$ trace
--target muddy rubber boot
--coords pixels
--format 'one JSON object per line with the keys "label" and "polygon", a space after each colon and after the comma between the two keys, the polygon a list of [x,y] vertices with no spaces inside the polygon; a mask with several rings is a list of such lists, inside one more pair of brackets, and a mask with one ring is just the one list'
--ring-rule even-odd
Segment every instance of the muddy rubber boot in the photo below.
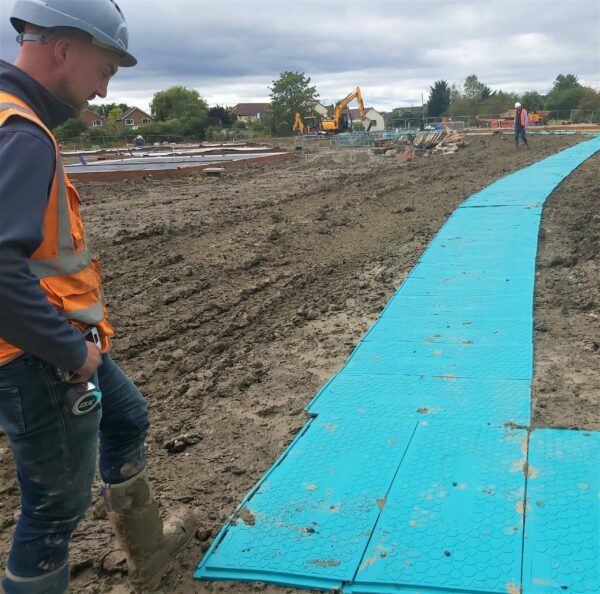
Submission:
{"label": "muddy rubber boot", "polygon": [[170,562],[187,543],[194,533],[195,523],[193,513],[189,510],[182,509],[174,513],[163,523],[160,517],[158,504],[153,495],[146,468],[124,483],[104,486],[104,500],[108,516],[120,544],[126,555],[130,582],[138,591],[145,592],[158,588]]}

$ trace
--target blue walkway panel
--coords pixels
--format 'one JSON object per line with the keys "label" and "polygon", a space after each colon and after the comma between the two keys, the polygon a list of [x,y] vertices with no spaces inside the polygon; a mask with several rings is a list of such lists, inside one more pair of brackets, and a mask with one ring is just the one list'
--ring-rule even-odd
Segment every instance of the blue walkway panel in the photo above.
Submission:
{"label": "blue walkway panel", "polygon": [[343,372],[348,374],[421,375],[452,379],[456,378],[493,379],[532,379],[533,351],[532,345],[521,345],[518,349],[511,345],[440,344],[420,343],[410,343],[397,341],[381,340],[372,342],[367,340],[361,343],[350,357]]}
{"label": "blue walkway panel", "polygon": [[280,463],[269,471],[254,493],[249,496],[231,524],[216,540],[210,553],[199,567],[195,577],[264,581],[327,589],[341,586],[352,579],[364,552],[366,542],[416,427],[416,420],[400,420],[356,413],[339,418],[320,415],[294,443]]}
{"label": "blue walkway panel", "polygon": [[425,593],[442,588],[506,594],[510,583],[516,588],[520,582],[525,478],[521,470],[525,460],[524,447],[527,437],[527,431],[489,428],[470,424],[436,422],[419,426],[391,490],[355,578],[350,592],[379,594],[383,584],[396,593],[403,590],[390,588],[394,583],[403,588],[411,587]]}
{"label": "blue walkway panel", "polygon": [[216,539],[194,574],[195,578],[266,582],[358,594],[550,594],[561,591],[577,594],[600,594],[600,476],[600,433],[530,429],[530,393],[533,370],[533,297],[537,240],[543,203],[555,187],[576,167],[600,149],[600,136],[505,177],[470,198],[448,219],[341,370],[319,392],[306,409],[313,418],[247,497]]}
{"label": "blue walkway panel", "polygon": [[471,423],[497,427],[507,424],[514,426],[528,426],[530,416],[530,383],[525,380],[500,380],[492,382],[487,380],[417,376],[351,375],[343,373],[336,376],[326,384],[308,407],[308,413],[331,416],[345,416],[350,414],[367,415],[372,418],[417,419],[443,418],[446,423]]}
{"label": "blue walkway panel", "polygon": [[563,592],[574,594],[597,594],[600,590],[600,433],[546,429],[536,431],[532,434],[529,450],[530,477],[528,481],[524,560],[524,594],[549,594]]}
{"label": "blue walkway panel", "polygon": [[404,295],[398,291],[383,309],[380,319],[399,317],[403,315],[424,318],[430,317],[435,320],[447,318],[460,319],[476,316],[487,318],[502,318],[521,317],[526,318],[531,324],[533,313],[533,296],[521,294],[511,296],[510,302],[500,296],[478,295],[471,294],[460,296],[453,295],[419,296]]}
{"label": "blue walkway panel", "polygon": [[389,316],[379,319],[362,339],[371,341],[388,340],[403,342],[449,343],[470,344],[482,344],[501,345],[530,344],[532,340],[531,318],[511,316],[497,317],[503,312],[491,311],[489,315],[468,313],[458,314],[449,314],[425,317],[397,314],[393,317]]}

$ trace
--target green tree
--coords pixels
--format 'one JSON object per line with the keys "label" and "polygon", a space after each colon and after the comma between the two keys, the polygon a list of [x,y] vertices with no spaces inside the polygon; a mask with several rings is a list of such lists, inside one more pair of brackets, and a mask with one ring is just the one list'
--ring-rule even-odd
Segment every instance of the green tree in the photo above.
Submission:
{"label": "green tree", "polygon": [[104,127],[97,127],[90,129],[89,133],[90,141],[95,144],[105,145],[109,144],[113,144],[119,140],[120,136],[119,131],[113,130],[103,126]]}
{"label": "green tree", "polygon": [[395,108],[384,116],[386,126],[394,127],[409,120],[421,120],[424,116],[424,110],[420,107],[415,107],[414,109],[408,110],[400,108]]}
{"label": "green tree", "polygon": [[155,93],[150,106],[152,114],[156,121],[166,121],[172,119],[177,119],[183,122],[187,121],[202,122],[206,120],[208,113],[208,105],[202,98],[197,91],[180,86],[174,86],[162,91]]}
{"label": "green tree", "polygon": [[539,111],[544,109],[546,104],[546,98],[536,91],[530,91],[524,93],[519,99],[521,103],[525,106],[527,110],[532,111]]}
{"label": "green tree", "polygon": [[474,74],[467,76],[464,82],[462,97],[471,101],[481,101],[485,92],[488,97],[491,93],[490,89],[486,85],[479,81],[478,77]]}
{"label": "green tree", "polygon": [[570,74],[562,75],[564,74],[558,74],[553,84],[552,91],[562,91],[574,88],[581,86],[576,75]]}
{"label": "green tree", "polygon": [[576,119],[579,119],[583,121],[588,121],[596,123],[600,122],[600,92],[588,87],[583,87],[583,92],[578,105],[578,109],[583,111],[576,114]]}
{"label": "green tree", "polygon": [[451,103],[461,98],[463,93],[462,88],[453,83],[450,88],[450,103]]}
{"label": "green tree", "polygon": [[459,98],[451,102],[444,112],[445,115],[452,116],[476,115],[480,113],[478,103],[468,100],[464,98]]}
{"label": "green tree", "polygon": [[477,115],[487,116],[491,116],[495,117],[508,111],[514,108],[515,99],[513,94],[511,94],[501,91],[496,91],[491,95],[477,104],[478,111]]}
{"label": "green tree", "polygon": [[493,91],[486,85],[485,84],[482,90],[480,99],[483,101],[495,96],[497,93],[497,91]]}
{"label": "green tree", "polygon": [[317,100],[318,94],[315,87],[310,85],[311,79],[302,72],[292,71],[285,71],[280,74],[280,78],[269,87],[271,102],[267,110],[266,117],[268,126],[274,135],[291,135],[296,111],[302,114],[312,113],[314,104]]}
{"label": "green tree", "polygon": [[78,137],[88,131],[88,125],[82,120],[78,118],[71,118],[53,130],[55,137],[63,140]]}
{"label": "green tree", "polygon": [[584,88],[580,84],[576,75],[570,74],[558,74],[554,82],[551,90],[547,97],[547,107],[551,110],[562,111],[574,109],[578,107],[579,102],[585,93]]}
{"label": "green tree", "polygon": [[126,138],[131,139],[140,133],[148,142],[176,142],[181,140],[188,135],[187,131],[179,120],[174,119],[163,121],[158,121],[138,126],[134,131],[131,127],[127,127],[122,131]]}
{"label": "green tree", "polygon": [[440,117],[446,110],[450,103],[450,88],[445,80],[439,80],[434,83],[433,87],[430,87],[430,93],[427,108],[427,115],[430,117]]}
{"label": "green tree", "polygon": [[119,106],[116,106],[109,111],[107,115],[107,120],[109,125],[113,127],[115,126],[118,119],[122,115],[127,112]]}
{"label": "green tree", "polygon": [[93,112],[102,117],[108,117],[110,112],[114,109],[118,108],[122,113],[126,112],[129,108],[128,104],[120,103],[108,103],[104,104],[90,104],[89,107]]}
{"label": "green tree", "polygon": [[578,104],[578,109],[592,111],[596,111],[599,118],[600,116],[600,92],[593,89],[594,88],[586,87],[585,86]]}
{"label": "green tree", "polygon": [[207,124],[211,126],[216,126],[231,127],[236,120],[236,117],[232,109],[217,105],[208,110],[208,117]]}
{"label": "green tree", "polygon": [[550,110],[564,111],[578,108],[579,102],[585,94],[585,87],[580,86],[558,90],[553,90],[548,97],[547,105]]}
{"label": "green tree", "polygon": [[170,130],[167,135],[179,138],[190,136],[198,138],[203,138],[207,126],[208,112],[208,105],[197,91],[180,86],[174,86],[162,91],[157,92],[154,96],[151,103],[151,111],[156,123],[163,122],[167,124],[165,130]]}

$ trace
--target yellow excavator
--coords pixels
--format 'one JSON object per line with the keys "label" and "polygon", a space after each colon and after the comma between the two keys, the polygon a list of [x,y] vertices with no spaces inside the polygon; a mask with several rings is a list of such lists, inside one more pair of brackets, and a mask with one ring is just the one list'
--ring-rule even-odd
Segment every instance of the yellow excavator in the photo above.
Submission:
{"label": "yellow excavator", "polygon": [[299,134],[311,133],[318,129],[318,122],[317,117],[313,115],[307,116],[303,119],[300,113],[298,111],[295,115],[295,120],[293,126],[293,131]]}
{"label": "yellow excavator", "polygon": [[[344,109],[355,99],[357,100],[360,118],[361,120],[365,119],[366,115],[360,87],[356,87],[356,89],[335,105],[333,119],[323,119],[321,122],[321,129],[328,133],[336,133],[351,129],[351,121]],[[368,124],[367,132],[371,128],[371,123]]]}

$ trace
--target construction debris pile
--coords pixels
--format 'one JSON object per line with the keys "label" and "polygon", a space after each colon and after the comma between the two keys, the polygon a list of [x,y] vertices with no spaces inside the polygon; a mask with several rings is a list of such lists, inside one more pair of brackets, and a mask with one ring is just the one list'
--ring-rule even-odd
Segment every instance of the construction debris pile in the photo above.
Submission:
{"label": "construction debris pile", "polygon": [[461,134],[445,126],[443,130],[427,131],[417,133],[414,142],[415,148],[427,150],[431,149],[433,153],[441,153],[456,152],[460,146],[464,146],[464,134]]}
{"label": "construction debris pile", "polygon": [[452,154],[465,145],[464,134],[461,134],[447,127],[440,130],[410,131],[397,131],[375,139],[373,143],[373,153],[378,154],[394,155],[400,152],[404,152],[407,147],[411,147],[411,154],[422,156],[428,154]]}

